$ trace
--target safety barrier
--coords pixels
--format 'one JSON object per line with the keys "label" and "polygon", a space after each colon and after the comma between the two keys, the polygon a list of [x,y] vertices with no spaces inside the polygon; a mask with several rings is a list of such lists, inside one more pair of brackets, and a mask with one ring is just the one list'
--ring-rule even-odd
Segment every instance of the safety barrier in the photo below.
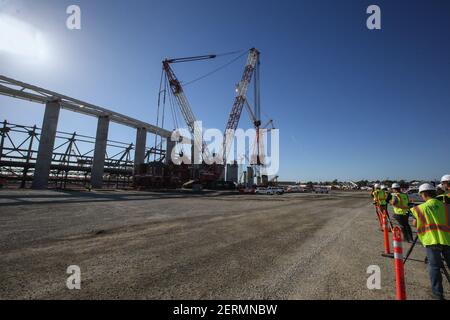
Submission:
{"label": "safety barrier", "polygon": [[384,245],[385,249],[384,256],[389,256],[391,255],[390,246],[389,231],[389,227],[387,219],[387,215],[386,213],[382,213],[382,220],[384,236]]}
{"label": "safety barrier", "polygon": [[382,215],[380,207],[377,204],[375,207],[376,212],[380,227],[380,231],[384,231],[383,230]]}
{"label": "safety barrier", "polygon": [[393,229],[393,236],[394,256],[394,260],[396,279],[396,300],[406,300],[406,290],[405,285],[404,266],[403,255],[402,240],[401,229],[396,226]]}
{"label": "safety barrier", "polygon": [[[380,207],[380,205],[374,203],[376,212],[380,227],[381,231],[383,231],[384,243],[384,253],[382,253],[382,256],[392,258],[394,259],[395,274],[396,280],[396,300],[406,300],[406,291],[405,278],[402,241],[402,237],[401,228],[393,225],[389,217],[387,210]],[[389,232],[392,232],[393,237],[393,255],[391,251]],[[407,256],[410,254],[408,252]]]}
{"label": "safety barrier", "polygon": [[[406,300],[406,288],[405,284],[404,263],[403,259],[402,236],[401,229],[397,226],[393,226],[389,219],[387,211],[383,210],[383,212],[379,206],[376,206],[376,213],[379,218],[383,233],[384,239],[384,252],[381,256],[392,258],[394,258],[394,262],[396,282],[396,300]],[[393,254],[391,253],[390,240],[389,233],[391,230],[393,237]]]}

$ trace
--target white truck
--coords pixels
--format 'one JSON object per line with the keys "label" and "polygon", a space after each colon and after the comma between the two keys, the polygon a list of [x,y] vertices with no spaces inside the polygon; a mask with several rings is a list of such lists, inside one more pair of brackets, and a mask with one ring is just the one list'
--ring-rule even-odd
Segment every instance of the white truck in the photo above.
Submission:
{"label": "white truck", "polygon": [[329,192],[329,188],[325,187],[318,186],[320,187],[315,187],[314,189],[314,193],[319,194],[317,193],[328,194]]}
{"label": "white truck", "polygon": [[278,194],[276,195],[280,195],[284,193],[284,189],[283,188],[275,187],[268,187],[266,188],[262,187],[258,187],[255,192],[257,194],[273,195]]}

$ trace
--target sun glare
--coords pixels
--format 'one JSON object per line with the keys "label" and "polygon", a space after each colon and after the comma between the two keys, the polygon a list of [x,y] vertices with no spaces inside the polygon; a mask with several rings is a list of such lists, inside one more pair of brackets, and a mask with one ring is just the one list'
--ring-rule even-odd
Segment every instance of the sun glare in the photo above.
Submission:
{"label": "sun glare", "polygon": [[25,59],[32,62],[42,62],[48,59],[48,48],[45,37],[40,31],[30,24],[8,15],[0,14],[0,53],[6,53],[13,56],[16,59]]}

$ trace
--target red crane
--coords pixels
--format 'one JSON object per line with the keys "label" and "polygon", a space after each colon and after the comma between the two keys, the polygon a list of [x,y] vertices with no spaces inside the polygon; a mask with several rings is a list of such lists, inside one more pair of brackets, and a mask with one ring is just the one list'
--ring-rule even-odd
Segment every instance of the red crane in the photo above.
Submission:
{"label": "red crane", "polygon": [[172,93],[175,97],[179,106],[184,119],[192,135],[194,140],[194,144],[197,149],[203,151],[206,156],[210,155],[203,141],[201,134],[198,130],[195,130],[195,124],[196,120],[186,96],[184,93],[182,86],[180,82],[177,78],[170,65],[176,63],[188,62],[204,60],[217,58],[217,55],[214,54],[209,54],[211,55],[206,55],[189,57],[172,59],[166,59],[162,62],[163,66],[163,70],[165,71],[169,84]]}
{"label": "red crane", "polygon": [[[243,107],[247,100],[247,94],[248,88],[253,76],[256,73],[259,77],[259,58],[260,52],[253,47],[249,52],[246,66],[240,82],[238,84],[236,90],[236,95],[228,120],[225,130],[223,149],[223,159],[225,165],[234,135],[234,132],[237,128],[239,122]],[[255,110],[256,115],[251,112],[251,108],[249,108],[251,117],[255,127],[258,129],[262,122],[259,119],[259,84],[255,84]]]}

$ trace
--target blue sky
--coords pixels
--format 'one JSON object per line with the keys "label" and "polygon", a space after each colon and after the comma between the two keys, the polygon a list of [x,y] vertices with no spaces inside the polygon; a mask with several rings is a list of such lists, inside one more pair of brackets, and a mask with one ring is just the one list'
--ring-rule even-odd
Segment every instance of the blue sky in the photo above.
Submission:
{"label": "blue sky", "polygon": [[[437,0],[429,1],[255,1],[197,1],[29,0],[0,0],[0,12],[26,22],[42,32],[47,42],[48,59],[36,62],[0,50],[0,74],[37,85],[114,110],[156,124],[156,109],[162,58],[245,50],[256,46],[261,52],[261,100],[264,119],[273,118],[280,131],[280,178],[285,180],[380,179],[433,179],[449,172],[450,154],[448,120],[450,116],[450,2]],[[223,129],[232,104],[235,84],[239,81],[245,62],[245,57],[205,80],[186,87],[186,93],[196,116],[207,127]],[[43,106],[0,96],[0,118],[23,124],[42,124]],[[58,129],[95,135],[96,119],[62,111]],[[181,80],[188,81],[226,63],[232,56],[214,60],[175,66],[175,71]],[[80,5],[82,12],[82,30],[71,31],[65,27],[66,7],[72,4]],[[366,28],[366,8],[372,4],[380,5],[382,14],[382,30],[371,31]],[[132,129],[112,124],[109,139],[129,142],[134,140],[135,134]],[[243,113],[240,127],[246,128],[251,126],[247,115]],[[167,113],[168,129],[172,129]]]}

